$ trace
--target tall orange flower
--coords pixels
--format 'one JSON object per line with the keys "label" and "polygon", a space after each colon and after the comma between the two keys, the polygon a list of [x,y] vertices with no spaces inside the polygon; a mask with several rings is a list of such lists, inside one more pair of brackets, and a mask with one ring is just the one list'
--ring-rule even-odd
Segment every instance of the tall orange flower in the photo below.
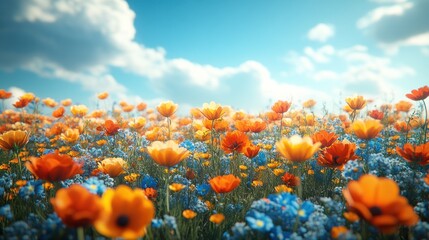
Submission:
{"label": "tall orange flower", "polygon": [[396,111],[399,112],[409,112],[409,111],[413,105],[411,102],[402,100],[400,101],[399,102],[395,104]]}
{"label": "tall orange flower", "polygon": [[12,93],[10,92],[5,91],[7,90],[1,89],[0,90],[0,99],[10,99],[8,98],[12,97]]}
{"label": "tall orange flower", "polygon": [[237,152],[241,152],[244,147],[249,143],[249,140],[246,134],[240,131],[235,130],[231,132],[228,132],[222,140],[221,143],[221,148],[227,153]]}
{"label": "tall orange flower", "polygon": [[356,145],[347,141],[342,142],[338,142],[334,143],[329,147],[323,150],[323,151],[319,156],[317,160],[318,164],[325,167],[335,168],[341,170],[343,169],[345,164],[350,160],[354,160],[358,157],[355,155]]}
{"label": "tall orange flower", "polygon": [[51,108],[53,108],[57,106],[57,102],[51,98],[46,98],[42,100],[43,104]]}
{"label": "tall orange flower", "polygon": [[20,98],[20,99],[12,105],[16,108],[25,108],[31,101],[31,100]]}
{"label": "tall orange flower", "polygon": [[108,98],[109,94],[108,92],[101,92],[103,93],[99,93],[97,96],[98,99],[103,100]]}
{"label": "tall orange flower", "polygon": [[426,85],[417,89],[412,90],[411,93],[406,94],[406,97],[410,99],[415,101],[424,100],[429,96],[429,87]]}
{"label": "tall orange flower", "polygon": [[217,193],[227,193],[232,191],[236,188],[238,187],[241,182],[241,180],[237,177],[231,174],[227,175],[219,176],[213,178],[209,180],[209,183],[212,189]]}
{"label": "tall orange flower", "polygon": [[271,108],[274,112],[282,114],[288,111],[291,105],[291,102],[279,100],[276,102],[275,102]]}
{"label": "tall orange flower", "polygon": [[368,140],[376,137],[383,128],[383,126],[378,120],[368,119],[364,121],[360,120],[355,121],[352,125],[352,128],[355,134],[358,138]]}
{"label": "tall orange flower", "polygon": [[115,189],[107,189],[104,193],[101,199],[102,209],[103,209],[99,218],[95,221],[94,226],[98,232],[105,236],[113,238],[136,239],[146,235],[146,228],[151,222],[155,215],[155,209],[154,205],[146,196],[144,190],[138,189],[133,190],[129,187],[125,185],[120,185]]}
{"label": "tall orange flower", "polygon": [[18,150],[20,149],[28,143],[29,139],[29,133],[25,131],[19,130],[10,130],[0,135],[0,148],[6,151],[13,150]]}
{"label": "tall orange flower", "polygon": [[50,201],[53,206],[54,210],[58,216],[64,224],[70,227],[82,227],[91,226],[99,216],[102,210],[101,204],[99,196],[91,193],[84,187],[78,184],[74,184],[67,188],[62,188],[57,191],[55,198],[51,198]]}
{"label": "tall orange flower", "polygon": [[157,106],[157,110],[162,116],[167,117],[167,118],[172,116],[177,110],[178,108],[178,104],[176,104],[171,101],[165,101],[167,102],[162,102]]}
{"label": "tall orange flower", "polygon": [[116,134],[119,130],[120,128],[119,124],[116,123],[109,119],[107,120],[105,120],[104,124],[99,129],[104,131],[107,136],[112,136]]}
{"label": "tall orange flower", "polygon": [[262,119],[254,119],[256,120],[252,120],[249,126],[250,131],[254,133],[258,133],[266,129],[267,125]]}
{"label": "tall orange flower", "polygon": [[401,149],[398,145],[396,148],[396,152],[408,162],[417,163],[423,166],[429,164],[429,142],[427,142],[427,143],[419,145],[411,145],[410,143],[406,143],[403,147],[403,149]]}
{"label": "tall orange flower", "polygon": [[283,138],[279,141],[276,144],[277,151],[285,158],[290,161],[295,162],[303,162],[311,158],[314,154],[320,147],[321,143],[317,142],[318,143],[313,143],[312,139],[307,136],[302,137],[298,135],[295,135],[289,138]]}
{"label": "tall orange flower", "polygon": [[324,149],[322,148],[328,147],[334,143],[337,140],[338,136],[334,133],[330,133],[324,130],[320,130],[322,131],[317,132],[312,136],[312,140],[314,143],[318,142],[322,143],[321,144],[320,148]]}
{"label": "tall orange flower", "polygon": [[64,115],[65,111],[64,107],[62,106],[61,106],[52,112],[52,116],[56,118],[60,118]]}
{"label": "tall orange flower", "polygon": [[118,176],[123,173],[124,173],[128,166],[127,162],[125,161],[121,158],[107,158],[102,161],[98,163],[98,169],[102,172],[109,175],[109,176],[113,178]]}
{"label": "tall orange flower", "polygon": [[368,114],[371,118],[378,120],[382,120],[384,117],[384,113],[376,109],[369,111]]}
{"label": "tall orange flower", "polygon": [[260,148],[260,147],[257,146],[250,143],[249,144],[245,146],[242,150],[242,153],[247,157],[251,159],[257,156],[259,152]]}
{"label": "tall orange flower", "polygon": [[155,162],[160,165],[166,167],[172,167],[176,165],[188,157],[190,153],[186,148],[180,147],[174,140],[170,140],[166,142],[154,141],[147,149],[148,153]]}
{"label": "tall orange flower", "polygon": [[405,197],[400,196],[399,187],[393,180],[387,178],[370,175],[367,174],[362,176],[358,181],[352,181],[348,183],[347,188],[342,191],[347,203],[348,208],[351,212],[355,213],[375,227],[380,231],[387,234],[393,233],[401,226],[414,226],[419,220],[418,216],[410,205]]}
{"label": "tall orange flower", "polygon": [[39,158],[31,158],[29,162],[26,162],[26,167],[36,178],[45,180],[50,182],[67,180],[67,179],[71,178],[77,174],[82,174],[81,164],[76,163],[70,156],[66,155],[59,154],[57,150],[53,153],[43,155]]}
{"label": "tall orange flower", "polygon": [[354,111],[363,109],[366,105],[367,101],[365,100],[363,96],[357,96],[355,97],[350,97],[346,98],[346,102],[349,107]]}
{"label": "tall orange flower", "polygon": [[88,111],[88,108],[84,105],[73,105],[75,106],[71,106],[70,110],[73,115],[78,117],[82,117],[86,115]]}
{"label": "tall orange flower", "polygon": [[216,103],[212,101],[212,102],[208,103],[210,104],[204,103],[202,109],[201,107],[200,111],[208,120],[215,120],[221,118],[225,113],[224,109],[221,105]]}
{"label": "tall orange flower", "polygon": [[234,126],[235,124],[236,129],[242,132],[249,132],[250,130],[250,121],[248,119],[244,119],[242,120],[237,120],[234,122]]}

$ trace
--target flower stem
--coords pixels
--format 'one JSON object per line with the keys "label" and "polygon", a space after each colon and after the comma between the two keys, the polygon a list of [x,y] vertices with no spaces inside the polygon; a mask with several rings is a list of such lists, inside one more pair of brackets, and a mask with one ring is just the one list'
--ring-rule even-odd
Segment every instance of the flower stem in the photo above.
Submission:
{"label": "flower stem", "polygon": [[85,238],[84,232],[84,228],[82,227],[78,227],[77,230],[77,239],[80,240],[84,240]]}
{"label": "flower stem", "polygon": [[425,112],[425,121],[423,127],[424,125],[424,139],[423,143],[426,143],[427,134],[428,124],[428,112],[427,107],[424,100],[422,100]]}
{"label": "flower stem", "polygon": [[167,214],[171,213],[170,212],[169,199],[170,192],[169,191],[169,178],[170,168],[167,168],[168,172],[167,170],[166,184],[165,182],[166,188],[166,200]]}

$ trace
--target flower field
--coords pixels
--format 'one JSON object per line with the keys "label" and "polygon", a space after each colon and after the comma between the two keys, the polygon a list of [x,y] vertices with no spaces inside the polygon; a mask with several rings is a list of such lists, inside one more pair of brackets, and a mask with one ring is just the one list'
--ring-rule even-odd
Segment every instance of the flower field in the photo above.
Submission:
{"label": "flower field", "polygon": [[187,116],[175,114],[180,106],[172,101],[162,102],[152,110],[144,103],[120,102],[118,107],[102,104],[110,95],[106,92],[98,94],[98,109],[90,109],[86,106],[73,104],[72,98],[56,102],[52,98],[40,99],[32,93],[26,93],[8,109],[3,102],[13,96],[8,92],[0,89],[0,99],[3,103],[0,118],[0,239],[225,239],[429,239],[429,144],[427,100],[429,96],[429,86],[424,86],[404,94],[404,100],[377,106],[363,96],[350,97],[343,100],[344,108],[336,113],[325,111],[316,114],[313,109],[317,102],[311,99],[301,104],[280,100],[260,114],[250,114],[213,102],[192,108]]}

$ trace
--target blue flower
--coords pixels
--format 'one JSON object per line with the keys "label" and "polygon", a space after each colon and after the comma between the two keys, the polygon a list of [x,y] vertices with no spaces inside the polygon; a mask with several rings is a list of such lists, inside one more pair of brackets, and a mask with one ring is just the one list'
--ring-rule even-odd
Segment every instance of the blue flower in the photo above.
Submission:
{"label": "blue flower", "polygon": [[197,194],[201,196],[205,196],[207,194],[211,191],[211,186],[209,184],[205,183],[201,184],[197,184],[196,186],[196,190]]}
{"label": "blue flower", "polygon": [[301,204],[301,208],[298,211],[298,215],[301,222],[303,222],[307,221],[309,217],[314,211],[314,205],[310,201],[306,201]]}
{"label": "blue flower", "polygon": [[28,181],[26,185],[20,188],[19,192],[19,196],[24,199],[29,199],[30,196],[43,197],[44,197],[44,193],[43,182],[40,180],[36,180],[38,181],[30,180],[32,181]]}
{"label": "blue flower", "polygon": [[179,147],[183,147],[192,152],[193,151],[195,150],[195,146],[193,142],[187,139],[185,140],[179,144]]}
{"label": "blue flower", "polygon": [[273,222],[271,218],[265,214],[257,211],[251,210],[247,215],[245,219],[246,219],[247,223],[251,229],[261,232],[265,233],[270,231],[274,226]]}
{"label": "blue flower", "polygon": [[92,177],[85,180],[85,181],[82,185],[92,193],[100,195],[102,195],[106,189],[106,185],[103,183],[105,182],[100,180],[96,177]]}
{"label": "blue flower", "polygon": [[162,219],[161,219],[156,218],[152,220],[151,225],[153,228],[158,228],[162,227],[163,223],[164,224]]}
{"label": "blue flower", "polygon": [[156,189],[157,187],[158,181],[154,178],[151,176],[147,174],[145,174],[142,179],[141,182],[141,188],[145,189],[148,188],[152,188]]}
{"label": "blue flower", "polygon": [[4,217],[9,220],[12,220],[13,216],[13,213],[12,212],[9,204],[8,204],[6,205],[5,205],[1,207],[0,208],[0,216],[3,217]]}
{"label": "blue flower", "polygon": [[265,152],[263,151],[259,151],[258,155],[254,158],[251,160],[258,166],[263,166],[267,164],[267,157]]}

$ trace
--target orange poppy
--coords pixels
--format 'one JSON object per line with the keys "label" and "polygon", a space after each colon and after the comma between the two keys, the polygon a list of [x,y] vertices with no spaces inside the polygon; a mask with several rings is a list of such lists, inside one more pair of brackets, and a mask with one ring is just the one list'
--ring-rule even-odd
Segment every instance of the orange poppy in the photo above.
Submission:
{"label": "orange poppy", "polygon": [[225,218],[224,214],[220,213],[216,213],[216,214],[211,215],[209,219],[209,221],[215,223],[215,224],[219,224],[223,222]]}
{"label": "orange poppy", "polygon": [[49,107],[53,108],[57,106],[57,102],[51,98],[46,98],[41,101],[45,104],[43,105],[45,105]]}
{"label": "orange poppy", "polygon": [[0,148],[6,151],[13,150],[18,150],[20,149],[28,143],[29,139],[29,133],[25,131],[19,130],[10,130],[0,135]]}
{"label": "orange poppy", "polygon": [[72,100],[70,99],[65,99],[61,101],[61,105],[64,105],[62,106],[67,107],[71,105],[72,104]]}
{"label": "orange poppy", "polygon": [[132,128],[136,129],[140,129],[144,127],[146,123],[146,118],[142,117],[138,117],[134,119],[129,122],[128,125]]}
{"label": "orange poppy", "polygon": [[10,99],[8,98],[12,97],[12,93],[10,92],[5,91],[7,90],[1,89],[0,90],[0,99]]}
{"label": "orange poppy", "polygon": [[91,226],[99,216],[102,210],[101,204],[99,196],[91,193],[84,187],[78,184],[74,184],[67,188],[63,188],[59,189],[56,193],[55,198],[51,198],[50,201],[53,206],[54,210],[58,216],[64,224],[70,227],[82,227]]}
{"label": "orange poppy", "polygon": [[274,112],[282,114],[283,113],[287,112],[291,106],[291,102],[279,100],[276,102],[275,102],[271,108]]}
{"label": "orange poppy", "polygon": [[176,165],[188,157],[190,153],[186,148],[180,147],[174,140],[170,140],[166,142],[154,141],[147,149],[148,153],[155,162],[160,165],[166,167],[172,167]]}
{"label": "orange poppy", "polygon": [[108,92],[101,92],[103,93],[99,93],[97,96],[98,99],[103,100],[108,98],[109,94]]}
{"label": "orange poppy", "polygon": [[65,111],[64,107],[62,106],[61,106],[52,112],[52,116],[56,118],[60,118],[64,115]]}
{"label": "orange poppy", "polygon": [[179,125],[182,126],[186,126],[192,123],[192,119],[188,118],[180,118],[178,122]]}
{"label": "orange poppy", "polygon": [[316,105],[316,101],[312,99],[310,99],[306,101],[303,103],[303,108],[311,108],[315,106]]}
{"label": "orange poppy", "polygon": [[347,233],[349,230],[344,226],[335,226],[331,228],[331,236],[333,239],[337,239],[340,238],[341,235]]}
{"label": "orange poppy", "polygon": [[368,115],[372,118],[378,120],[382,120],[384,117],[384,113],[376,109],[374,110],[372,110],[368,112]]}
{"label": "orange poppy", "polygon": [[76,142],[79,138],[80,137],[79,130],[77,129],[72,129],[70,128],[66,130],[64,134],[63,132],[61,135],[61,138],[62,140],[67,142],[72,143]]}
{"label": "orange poppy", "polygon": [[366,105],[367,101],[365,100],[363,96],[355,96],[357,97],[352,97],[346,98],[346,102],[348,106],[349,106],[351,110],[355,110],[354,111],[363,109]]}
{"label": "orange poppy", "polygon": [[399,112],[409,112],[409,111],[413,105],[411,102],[402,100],[400,101],[399,102],[395,104],[396,111]]}
{"label": "orange poppy", "polygon": [[113,122],[112,120],[108,119],[109,120],[105,120],[104,125],[97,129],[98,130],[104,130],[105,134],[108,136],[112,136],[116,134],[120,128],[119,124]]}
{"label": "orange poppy", "polygon": [[146,235],[146,227],[150,225],[155,215],[155,208],[153,203],[146,197],[145,192],[141,189],[137,189],[133,190],[129,187],[125,185],[120,185],[115,189],[107,189],[104,193],[101,199],[101,202],[103,210],[99,218],[95,221],[94,226],[97,231],[103,235],[112,238],[136,239]]}
{"label": "orange poppy", "polygon": [[221,143],[221,148],[227,153],[237,152],[241,152],[245,146],[249,143],[249,140],[246,134],[240,131],[235,130],[231,132],[228,132],[222,140]]}
{"label": "orange poppy", "polygon": [[25,108],[31,101],[31,100],[20,98],[20,99],[12,105],[16,108]]}
{"label": "orange poppy", "polygon": [[355,134],[358,138],[368,140],[376,137],[383,128],[383,126],[378,120],[368,119],[364,121],[360,120],[355,121],[352,125],[352,128]]}
{"label": "orange poppy", "polygon": [[158,193],[156,189],[152,188],[148,188],[144,189],[145,194],[149,199],[154,200],[155,200],[158,195]]}
{"label": "orange poppy", "polygon": [[413,207],[409,205],[407,199],[404,197],[400,196],[399,187],[393,180],[386,178],[367,174],[360,177],[359,181],[351,181],[348,183],[347,188],[343,190],[343,194],[348,206],[349,211],[356,213],[361,218],[365,220],[375,227],[381,232],[387,234],[393,233],[401,226],[414,226],[419,220],[418,215],[414,212]]}
{"label": "orange poppy", "polygon": [[129,104],[122,106],[122,111],[127,112],[132,112],[134,109],[134,105],[130,104]]}
{"label": "orange poppy", "polygon": [[261,148],[253,144],[249,143],[249,144],[245,146],[242,150],[242,153],[247,157],[251,159],[257,156],[259,152],[260,149]]}
{"label": "orange poppy", "polygon": [[229,128],[229,123],[225,119],[219,118],[221,119],[211,120],[205,119],[202,121],[204,125],[204,127],[211,130],[212,128],[212,123],[215,130],[219,132],[227,131]]}
{"label": "orange poppy", "polygon": [[78,174],[82,174],[81,164],[76,163],[70,156],[66,155],[59,154],[57,150],[53,153],[43,155],[39,158],[31,158],[29,162],[26,162],[26,167],[36,178],[45,180],[50,182],[59,181],[63,181],[73,177]]}
{"label": "orange poppy", "polygon": [[128,166],[127,162],[125,161],[121,158],[107,158],[98,163],[98,168],[99,170],[113,178],[118,176],[124,173]]}
{"label": "orange poppy", "polygon": [[191,108],[190,111],[190,116],[191,114],[192,118],[197,119],[204,117],[203,116],[201,111],[197,108]]}
{"label": "orange poppy", "polygon": [[217,193],[227,193],[232,191],[240,185],[241,181],[239,178],[231,174],[227,175],[219,176],[213,178],[209,180],[209,183],[212,189]]}
{"label": "orange poppy", "polygon": [[246,113],[245,113],[241,111],[237,112],[236,111],[233,115],[233,117],[232,117],[234,121],[241,120],[242,120],[246,117]]}
{"label": "orange poppy", "polygon": [[403,147],[403,149],[401,149],[398,145],[396,148],[396,152],[408,162],[417,163],[423,166],[429,164],[429,142],[427,142],[427,143],[419,145],[411,145],[410,143],[406,143]]}
{"label": "orange poppy", "polygon": [[20,97],[22,99],[30,102],[36,99],[35,95],[33,93],[29,92],[24,94]]}
{"label": "orange poppy", "polygon": [[189,209],[187,209],[182,212],[182,216],[187,219],[191,219],[195,217],[196,217],[197,213]]}
{"label": "orange poppy", "polygon": [[334,143],[329,147],[325,148],[318,158],[317,163],[322,166],[327,167],[335,168],[341,170],[343,169],[345,164],[350,160],[354,160],[358,157],[355,155],[356,145],[347,141],[339,142]]}
{"label": "orange poppy", "polygon": [[282,119],[282,114],[280,113],[275,112],[271,111],[273,112],[267,112],[265,115],[268,121],[270,122],[274,122],[279,120]]}
{"label": "orange poppy", "polygon": [[143,102],[142,102],[138,104],[137,103],[136,109],[137,107],[137,111],[143,111],[147,108],[147,104]]}
{"label": "orange poppy", "polygon": [[186,185],[178,183],[173,183],[168,186],[171,191],[176,192],[180,192],[182,190],[186,187]]}
{"label": "orange poppy", "polygon": [[317,142],[318,143],[313,143],[312,139],[307,136],[303,137],[295,135],[289,138],[283,138],[279,141],[276,144],[277,151],[285,158],[290,161],[295,162],[303,162],[311,158],[314,154],[320,147],[321,143]]}
{"label": "orange poppy", "polygon": [[426,85],[417,89],[412,90],[411,93],[406,94],[406,97],[412,100],[417,101],[426,99],[429,95],[429,87]]}
{"label": "orange poppy", "polygon": [[337,140],[338,136],[334,133],[330,133],[324,130],[322,130],[320,131],[315,133],[312,137],[313,143],[320,142],[321,144],[320,148],[323,148],[321,149],[328,147],[334,143]]}
{"label": "orange poppy", "polygon": [[73,105],[75,106],[71,106],[70,110],[73,115],[75,116],[82,117],[86,115],[88,111],[88,108],[84,105]]}
{"label": "orange poppy", "polygon": [[288,187],[294,187],[300,185],[300,178],[296,176],[293,174],[286,172],[281,178],[281,179],[285,184]]}
{"label": "orange poppy", "polygon": [[167,118],[172,116],[177,110],[178,108],[178,104],[176,104],[171,101],[165,101],[167,102],[162,102],[157,106],[157,110],[162,116],[167,117]]}
{"label": "orange poppy", "polygon": [[249,132],[250,130],[250,121],[247,119],[243,119],[245,120],[236,120],[234,123],[235,127],[238,131],[245,132]]}
{"label": "orange poppy", "polygon": [[396,123],[395,121],[394,128],[399,132],[409,132],[411,129],[411,125],[406,122],[402,121],[397,121]]}
{"label": "orange poppy", "polygon": [[201,107],[200,111],[204,117],[205,116],[208,120],[215,120],[220,118],[225,114],[225,110],[224,109],[221,105],[216,103],[212,101],[212,102],[208,103],[210,104],[204,103],[202,109]]}
{"label": "orange poppy", "polygon": [[251,120],[249,127],[250,131],[254,133],[258,133],[266,129],[267,125],[262,119]]}

